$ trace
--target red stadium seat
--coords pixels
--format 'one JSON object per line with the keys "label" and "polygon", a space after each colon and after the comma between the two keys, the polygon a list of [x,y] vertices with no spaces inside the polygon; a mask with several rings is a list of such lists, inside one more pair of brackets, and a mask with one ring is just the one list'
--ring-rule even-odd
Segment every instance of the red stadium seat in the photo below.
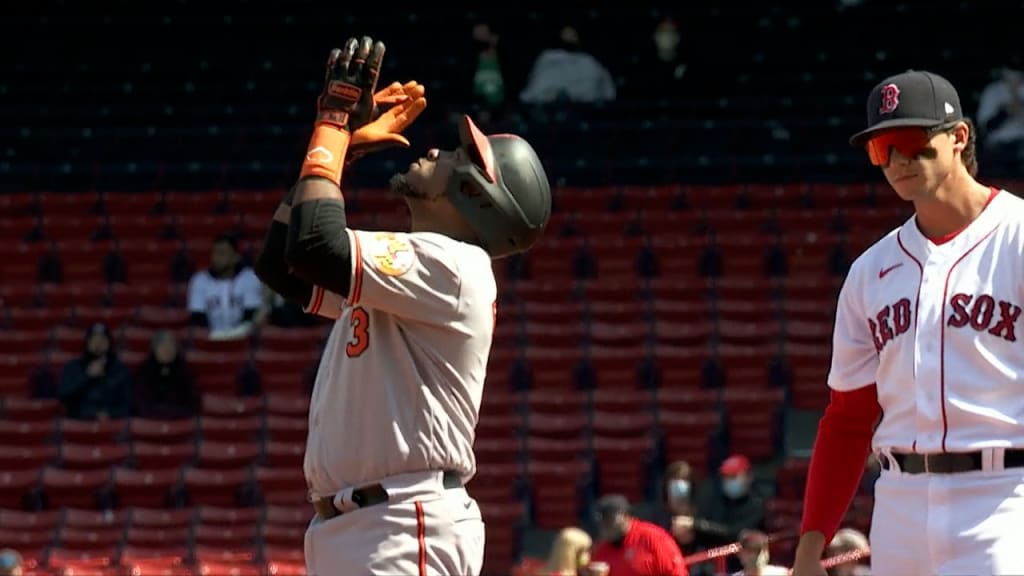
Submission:
{"label": "red stadium seat", "polygon": [[203,415],[214,417],[236,417],[257,416],[262,412],[264,403],[263,397],[239,397],[216,394],[203,394],[201,401],[201,411]]}
{"label": "red stadium seat", "polygon": [[184,485],[187,492],[187,500],[190,505],[197,506],[206,505],[210,506],[231,507],[240,506],[243,502],[243,490],[250,484],[251,476],[248,468],[228,469],[208,469],[193,467],[184,469],[183,476]]}
{"label": "red stadium seat", "polygon": [[273,415],[291,417],[304,418],[308,416],[310,400],[310,396],[304,393],[298,394],[272,393],[268,393],[264,395],[265,400],[265,404],[264,408],[267,415]]}
{"label": "red stadium seat", "polygon": [[67,470],[51,467],[45,467],[40,480],[48,508],[96,508],[102,504],[100,497],[110,487],[111,475],[110,469],[86,470]]}
{"label": "red stadium seat", "polygon": [[254,463],[260,454],[260,446],[255,442],[226,443],[203,439],[199,444],[195,464],[201,468],[212,470],[228,470],[246,467]]}
{"label": "red stadium seat", "polygon": [[302,469],[297,467],[277,467],[255,466],[254,471],[255,482],[265,504],[289,506],[297,506],[307,501],[307,484]]}
{"label": "red stadium seat", "polygon": [[196,432],[196,424],[194,419],[166,420],[161,420],[138,418],[131,418],[128,423],[129,434],[133,442],[140,442],[158,444],[177,444],[193,440]]}
{"label": "red stadium seat", "polygon": [[129,446],[125,444],[108,443],[100,444],[74,444],[65,442],[60,445],[60,461],[63,468],[70,470],[105,470],[125,462],[129,457],[130,453]]}
{"label": "red stadium seat", "polygon": [[15,446],[28,446],[48,444],[53,440],[56,429],[55,421],[40,420],[36,421],[5,420],[0,420],[0,445]]}
{"label": "red stadium seat", "polygon": [[268,441],[263,446],[263,463],[270,467],[283,467],[302,468],[304,459],[306,444],[304,440],[290,442],[280,442]]}
{"label": "red stadium seat", "polygon": [[531,494],[535,507],[534,526],[541,529],[555,530],[579,524],[582,503],[580,499],[581,487],[590,480],[591,471],[589,463],[581,460],[557,463],[531,462],[528,467],[528,478],[531,489]]}
{"label": "red stadium seat", "polygon": [[122,440],[127,432],[127,420],[88,421],[65,418],[59,421],[61,438],[63,442],[80,444],[113,443]]}
{"label": "red stadium seat", "polygon": [[304,442],[308,433],[308,418],[304,417],[293,417],[273,415],[268,415],[265,421],[267,437],[273,441],[292,442]]}
{"label": "red stadium seat", "polygon": [[113,480],[117,497],[117,504],[121,507],[161,508],[167,506],[170,502],[174,492],[180,486],[181,476],[181,471],[176,468],[161,470],[136,470],[122,467],[118,467],[113,470]]}
{"label": "red stadium seat", "polygon": [[62,414],[63,408],[56,399],[33,399],[9,397],[2,399],[2,413],[4,418],[14,421],[27,422],[51,421]]}
{"label": "red stadium seat", "polygon": [[53,463],[57,460],[58,448],[53,445],[34,446],[30,445],[5,445],[0,447],[0,470],[27,470],[40,468]]}
{"label": "red stadium seat", "polygon": [[255,415],[246,416],[227,416],[223,417],[207,416],[202,416],[198,418],[200,435],[205,440],[220,442],[247,442],[255,440],[263,430],[263,423],[261,418]]}
{"label": "red stadium seat", "polygon": [[134,467],[140,470],[153,471],[164,470],[181,467],[191,463],[196,457],[196,445],[191,442],[165,443],[152,443],[139,440],[132,443],[131,448],[131,456]]}
{"label": "red stadium seat", "polygon": [[157,508],[135,507],[130,510],[130,524],[135,527],[156,529],[157,530],[169,528],[188,528],[195,518],[195,510],[191,508]]}

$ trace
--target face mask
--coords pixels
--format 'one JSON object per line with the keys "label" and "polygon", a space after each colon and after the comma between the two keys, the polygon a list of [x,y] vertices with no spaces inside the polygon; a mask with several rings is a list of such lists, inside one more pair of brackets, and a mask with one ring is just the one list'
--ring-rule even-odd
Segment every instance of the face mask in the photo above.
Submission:
{"label": "face mask", "polygon": [[746,492],[745,482],[743,478],[738,477],[736,478],[727,478],[722,480],[722,490],[724,495],[730,498],[735,499],[743,496]]}
{"label": "face mask", "polygon": [[686,480],[671,480],[668,486],[669,498],[676,500],[680,500],[688,498],[690,494],[690,483]]}

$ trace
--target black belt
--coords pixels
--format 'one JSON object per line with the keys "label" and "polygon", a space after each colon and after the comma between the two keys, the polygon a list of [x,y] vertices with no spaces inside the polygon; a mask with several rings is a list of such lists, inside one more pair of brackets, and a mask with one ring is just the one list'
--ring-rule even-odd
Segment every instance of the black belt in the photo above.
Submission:
{"label": "black belt", "polygon": [[[358,488],[352,491],[351,501],[359,508],[363,508],[388,502],[390,496],[380,483],[376,483]],[[314,509],[321,518],[326,520],[344,514],[334,504],[334,496],[316,499],[312,501]],[[443,474],[442,484],[445,489],[455,489],[463,487],[460,473],[445,470]]]}
{"label": "black belt", "polygon": [[[960,452],[955,453],[920,454],[914,453],[891,453],[892,457],[896,462],[902,472],[912,474],[930,473],[949,474],[983,470],[983,460],[981,452]],[[1024,467],[1024,449],[1006,449],[1003,454],[1003,468],[1013,468]],[[891,466],[885,455],[880,455],[881,469],[889,470]]]}

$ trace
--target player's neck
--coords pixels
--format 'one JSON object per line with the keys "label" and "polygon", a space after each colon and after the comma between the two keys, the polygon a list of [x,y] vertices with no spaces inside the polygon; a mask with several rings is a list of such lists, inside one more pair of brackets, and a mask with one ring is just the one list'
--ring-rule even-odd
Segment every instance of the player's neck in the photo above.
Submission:
{"label": "player's neck", "polygon": [[990,197],[990,189],[974,180],[966,171],[957,171],[950,175],[939,187],[930,199],[915,201],[916,222],[919,229],[924,236],[931,238],[947,236],[963,229],[982,213]]}
{"label": "player's neck", "polygon": [[412,202],[408,202],[410,210],[411,221],[410,232],[431,232],[444,235],[460,241],[469,242],[473,241],[472,231],[465,227],[455,213],[446,213],[440,210],[430,209],[425,205]]}

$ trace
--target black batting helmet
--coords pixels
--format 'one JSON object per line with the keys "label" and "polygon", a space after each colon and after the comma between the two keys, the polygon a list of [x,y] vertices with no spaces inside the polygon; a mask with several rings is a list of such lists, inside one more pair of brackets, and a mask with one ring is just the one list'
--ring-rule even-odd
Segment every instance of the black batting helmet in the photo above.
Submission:
{"label": "black batting helmet", "polygon": [[471,162],[456,167],[449,181],[448,197],[457,210],[468,220],[486,251],[495,259],[526,251],[538,240],[549,220],[551,212],[551,199],[550,186],[544,169],[535,151],[526,140],[511,134],[485,135],[468,116],[462,116],[458,126],[461,145],[469,155]]}

